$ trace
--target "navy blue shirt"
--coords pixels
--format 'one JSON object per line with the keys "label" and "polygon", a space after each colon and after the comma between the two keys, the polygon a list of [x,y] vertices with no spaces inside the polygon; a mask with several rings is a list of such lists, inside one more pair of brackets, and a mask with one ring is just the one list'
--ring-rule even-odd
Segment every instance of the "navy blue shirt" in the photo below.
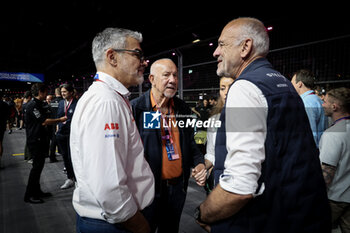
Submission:
{"label": "navy blue shirt", "polygon": [[57,118],[64,117],[62,116],[67,116],[67,121],[63,122],[60,122],[58,125],[58,130],[57,134],[64,135],[69,135],[70,133],[70,127],[73,115],[78,101],[74,98],[73,98],[71,103],[70,104],[65,101],[64,99],[59,102],[57,113]]}

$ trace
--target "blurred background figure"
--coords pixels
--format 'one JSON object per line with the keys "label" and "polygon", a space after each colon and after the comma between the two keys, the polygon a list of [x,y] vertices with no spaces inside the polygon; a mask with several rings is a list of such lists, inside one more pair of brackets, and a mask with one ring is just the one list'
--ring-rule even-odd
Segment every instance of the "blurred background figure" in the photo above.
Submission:
{"label": "blurred background figure", "polygon": [[67,121],[58,123],[58,128],[56,136],[57,142],[61,152],[67,173],[67,178],[64,184],[59,188],[66,189],[74,186],[75,179],[75,175],[73,169],[71,158],[70,147],[70,135],[71,121],[78,101],[74,97],[74,87],[70,84],[62,84],[60,87],[61,94],[63,99],[59,103],[57,113],[57,117],[63,117],[63,116],[67,117]]}
{"label": "blurred background figure", "polygon": [[3,152],[3,143],[4,134],[6,130],[6,127],[9,116],[9,108],[8,104],[3,101],[3,95],[1,91],[0,93],[0,113],[1,111],[0,118],[0,169],[1,167],[1,160]]}
{"label": "blurred background figure", "polygon": [[[214,178],[212,172],[211,174],[212,169],[215,164],[215,143],[217,131],[217,128],[213,127],[214,128],[209,128],[207,131],[206,149],[205,158],[205,162],[206,168],[208,171],[208,176],[205,187],[204,187],[207,193],[208,195],[213,188],[214,184]],[[225,104],[227,93],[231,84],[234,82],[234,79],[230,77],[221,77],[220,80],[219,87],[220,85],[219,97],[216,104],[211,110],[210,115],[210,119],[217,121],[220,119],[220,115],[223,108]]]}
{"label": "blurred background figure", "polygon": [[318,97],[313,89],[314,87],[315,76],[308,70],[302,69],[296,72],[295,72],[293,76],[291,81],[298,94],[299,94],[303,101],[310,125],[314,138],[317,147],[318,147],[321,136],[324,131],[328,126],[328,122],[323,110],[322,105],[322,100]]}

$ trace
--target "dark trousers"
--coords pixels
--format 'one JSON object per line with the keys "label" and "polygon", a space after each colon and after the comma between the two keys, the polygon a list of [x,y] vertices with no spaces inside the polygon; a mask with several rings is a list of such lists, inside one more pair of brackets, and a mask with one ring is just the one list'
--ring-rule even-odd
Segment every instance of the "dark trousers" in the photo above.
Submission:
{"label": "dark trousers", "polygon": [[112,224],[102,220],[89,218],[83,217],[81,217],[77,214],[76,228],[76,232],[79,233],[130,233],[130,231],[128,231],[123,227],[119,224]]}
{"label": "dark trousers", "polygon": [[32,156],[33,161],[32,166],[32,168],[29,175],[28,182],[25,194],[25,197],[37,197],[42,191],[40,185],[40,178],[42,171],[44,167],[46,154],[47,152],[47,145],[44,143],[38,142],[40,143],[27,143],[27,146],[29,151]]}
{"label": "dark trousers", "polygon": [[65,135],[57,134],[56,137],[57,143],[59,148],[60,148],[64,163],[67,173],[67,178],[70,179],[75,179],[75,177],[71,159],[70,148],[69,135]]}
{"label": "dark trousers", "polygon": [[25,160],[29,160],[32,159],[32,156],[28,148],[27,143],[26,141],[24,151],[24,158]]}
{"label": "dark trousers", "polygon": [[56,135],[54,130],[53,130],[49,133],[51,134],[50,137],[50,143],[49,154],[50,160],[55,160],[56,158],[56,148],[57,144]]}
{"label": "dark trousers", "polygon": [[182,178],[180,181],[175,184],[171,184],[165,181],[162,181],[161,193],[156,193],[155,198],[152,204],[144,209],[142,212],[145,217],[148,221],[151,228],[151,232],[155,232],[157,228],[159,233],[178,233],[180,220],[186,197],[186,193],[184,189]]}

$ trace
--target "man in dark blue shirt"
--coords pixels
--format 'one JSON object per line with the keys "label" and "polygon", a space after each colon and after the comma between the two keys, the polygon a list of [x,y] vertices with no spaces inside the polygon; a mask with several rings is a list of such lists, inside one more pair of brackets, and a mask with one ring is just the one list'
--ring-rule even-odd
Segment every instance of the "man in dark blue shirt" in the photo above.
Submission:
{"label": "man in dark blue shirt", "polygon": [[59,188],[66,189],[74,186],[75,177],[72,164],[70,150],[70,141],[69,143],[70,127],[72,118],[78,101],[74,97],[74,89],[72,85],[68,84],[61,84],[60,88],[63,99],[59,103],[57,113],[57,117],[61,117],[65,116],[67,117],[67,121],[58,124],[58,130],[56,136],[57,142],[63,157],[64,163],[67,173],[67,179],[64,184]]}

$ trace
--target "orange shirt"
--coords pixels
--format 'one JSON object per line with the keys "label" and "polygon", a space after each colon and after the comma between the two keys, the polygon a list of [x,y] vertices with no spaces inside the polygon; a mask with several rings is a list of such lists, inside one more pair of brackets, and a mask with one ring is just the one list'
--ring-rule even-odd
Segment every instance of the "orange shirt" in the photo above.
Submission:
{"label": "orange shirt", "polygon": [[[173,144],[175,151],[175,153],[179,154],[179,159],[169,161],[167,154],[165,143],[165,140],[162,140],[162,179],[170,179],[179,177],[182,173],[182,156],[181,154],[180,139],[178,127],[171,124],[169,126],[171,130],[171,135],[173,140]],[[169,106],[170,115],[171,121],[168,116],[166,117],[167,121],[168,124],[170,121],[174,123],[176,122],[176,119],[174,114],[173,105],[173,101],[172,99],[168,102]],[[151,90],[150,94],[151,104],[154,111],[157,111],[157,105],[154,99]],[[165,132],[163,126],[163,120],[161,116],[161,135],[164,136]]]}

